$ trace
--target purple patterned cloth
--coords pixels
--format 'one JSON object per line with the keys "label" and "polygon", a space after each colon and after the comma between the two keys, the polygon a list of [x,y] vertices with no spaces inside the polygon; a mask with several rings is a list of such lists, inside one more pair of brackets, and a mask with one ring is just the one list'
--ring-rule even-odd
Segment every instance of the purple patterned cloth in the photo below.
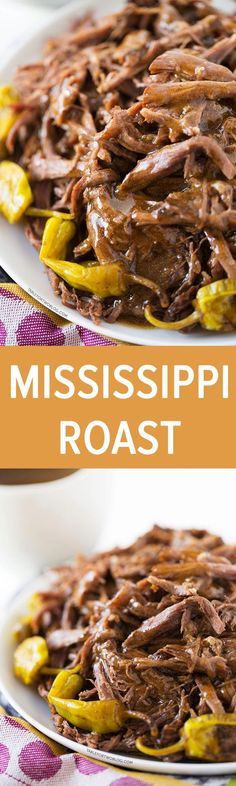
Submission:
{"label": "purple patterned cloth", "polygon": [[148,786],[153,785],[160,786],[236,786],[236,778],[222,775],[217,777],[178,777],[159,774],[149,774],[118,769],[72,752],[40,734],[26,722],[18,718],[0,714],[0,786],[17,786],[60,786]]}
{"label": "purple patterned cloth", "polygon": [[37,732],[25,722],[9,716],[0,716],[0,782],[1,786],[21,784],[20,786],[61,786],[146,786],[154,781],[152,775],[151,779],[140,773],[133,777],[131,772],[121,771],[86,758],[65,749]]}
{"label": "purple patterned cloth", "polygon": [[35,301],[17,285],[13,284],[0,284],[0,346],[26,346],[33,345],[60,346],[64,345],[81,346],[96,346],[94,345],[106,346],[113,345],[112,341],[91,331],[69,322],[63,319]]}

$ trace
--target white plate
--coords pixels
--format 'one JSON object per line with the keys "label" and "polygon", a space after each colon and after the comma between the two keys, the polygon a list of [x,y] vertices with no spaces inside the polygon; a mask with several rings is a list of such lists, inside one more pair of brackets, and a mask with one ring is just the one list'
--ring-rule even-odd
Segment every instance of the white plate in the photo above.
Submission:
{"label": "white plate", "polygon": [[[38,301],[62,317],[74,323],[115,340],[149,346],[164,345],[236,345],[236,333],[224,334],[209,333],[200,330],[186,335],[181,333],[142,327],[120,322],[110,325],[102,321],[98,327],[72,309],[62,306],[60,298],[53,293],[46,273],[36,254],[24,236],[22,226],[11,227],[2,217],[0,223],[1,248],[0,253],[0,264],[5,270],[21,287]],[[122,0],[113,0],[111,9],[111,0],[101,0],[99,4],[99,12],[97,0],[78,0],[53,16],[53,22],[48,22],[32,37],[27,41],[6,60],[4,66],[0,71],[0,83],[9,82],[17,66],[41,58],[43,44],[48,37],[60,34],[66,30],[77,13],[82,13],[88,8],[95,8],[100,16],[120,9],[123,5]],[[224,10],[230,7],[230,0],[224,3]]]}
{"label": "white plate", "polygon": [[12,639],[12,630],[21,615],[26,612],[26,600],[34,592],[43,588],[43,581],[42,577],[27,585],[13,600],[7,611],[7,615],[0,628],[0,689],[4,694],[9,702],[22,717],[37,729],[60,744],[76,752],[118,767],[144,771],[152,773],[168,773],[174,775],[219,775],[236,773],[236,762],[213,764],[175,763],[159,762],[153,759],[134,758],[128,755],[124,756],[93,749],[74,742],[62,736],[56,732],[50,716],[49,710],[46,704],[33,689],[23,686],[14,676],[12,670],[13,653],[14,647]]}

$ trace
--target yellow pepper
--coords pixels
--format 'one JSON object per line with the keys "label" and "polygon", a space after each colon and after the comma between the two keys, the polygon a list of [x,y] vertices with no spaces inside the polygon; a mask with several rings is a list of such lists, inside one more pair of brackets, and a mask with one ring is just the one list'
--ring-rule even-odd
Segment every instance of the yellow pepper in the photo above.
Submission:
{"label": "yellow pepper", "polygon": [[137,284],[153,289],[156,294],[161,296],[160,287],[153,282],[141,276],[127,272],[121,263],[117,262],[106,264],[97,265],[92,262],[83,265],[58,259],[45,257],[42,250],[40,256],[46,266],[50,267],[54,272],[68,283],[72,287],[92,293],[103,299],[111,296],[116,297],[121,297],[127,290],[129,284]]}
{"label": "yellow pepper", "polygon": [[[149,748],[143,743],[142,738],[138,738],[136,742],[137,750],[142,753],[154,757],[165,757],[182,751],[184,755],[190,758],[201,759],[205,761],[215,762],[224,761],[235,761],[236,733],[236,714],[226,714],[222,715],[216,715],[212,714],[200,716],[196,718],[191,718],[185,723],[181,733],[181,738],[176,744],[163,748]],[[233,740],[234,745],[225,744],[223,749],[221,741],[221,727],[228,727],[228,741],[234,727],[235,731]]]}
{"label": "yellow pepper", "polygon": [[68,670],[64,670],[55,679],[48,695],[48,700],[54,707],[59,715],[65,719],[71,724],[84,730],[96,732],[102,734],[117,732],[125,725],[127,719],[132,718],[138,720],[147,721],[145,714],[126,710],[122,703],[116,700],[82,701],[74,698],[82,688],[82,678],[78,675],[74,674]]}
{"label": "yellow pepper", "polygon": [[46,258],[42,261],[70,285],[75,288],[93,293],[102,299],[111,296],[120,296],[125,293],[127,287],[125,271],[119,263],[85,266],[75,263]]}
{"label": "yellow pepper", "polygon": [[[136,274],[125,271],[124,266],[119,262],[108,264],[97,265],[92,262],[83,265],[71,262],[65,260],[68,245],[70,241],[74,236],[76,231],[76,226],[74,222],[67,220],[68,216],[57,215],[55,211],[55,215],[48,220],[45,226],[40,254],[40,259],[72,287],[93,293],[102,299],[110,296],[119,297],[123,295],[126,291],[129,283],[137,284],[153,289],[157,295],[161,295],[159,286],[150,280]],[[28,215],[37,215],[37,208],[30,208],[27,212]],[[167,305],[164,300],[163,305]]]}
{"label": "yellow pepper", "polygon": [[33,217],[44,218],[58,218],[62,220],[62,219],[68,221],[73,221],[75,217],[75,215],[70,213],[64,213],[56,210],[50,209],[43,209],[36,207],[30,207],[26,212],[27,216]]}
{"label": "yellow pepper", "polygon": [[215,281],[210,284],[199,289],[196,298],[193,302],[194,311],[187,317],[174,322],[168,322],[160,320],[154,317],[152,308],[150,305],[145,308],[145,317],[153,326],[164,329],[171,330],[181,330],[198,323],[208,330],[228,332],[236,328],[236,279],[223,279]]}
{"label": "yellow pepper", "polygon": [[27,675],[29,670],[36,663],[36,659],[38,658],[36,671],[32,673],[30,680],[30,684],[35,681],[40,674],[50,676],[56,676],[53,685],[56,691],[61,691],[57,694],[66,698],[67,694],[64,696],[60,689],[65,685],[66,686],[71,677],[75,675],[75,681],[74,683],[77,687],[76,693],[82,688],[83,680],[79,673],[81,668],[79,663],[73,668],[61,669],[48,666],[49,656],[47,645],[45,640],[39,636],[29,636],[22,641],[21,632],[30,631],[30,627],[33,619],[32,614],[34,615],[41,606],[41,601],[38,593],[34,593],[29,600],[28,605],[31,610],[31,614],[27,615],[21,619],[20,624],[14,628],[13,634],[15,639],[21,642],[17,648],[14,655],[14,668],[16,676],[25,683],[25,670],[27,667]]}
{"label": "yellow pepper", "polygon": [[201,310],[201,323],[209,330],[222,330],[226,331],[231,330],[236,327],[236,280],[232,279],[225,279],[214,282],[205,287],[199,289],[195,303],[197,308]]}
{"label": "yellow pepper", "polygon": [[43,667],[48,663],[49,657],[49,653],[45,639],[39,636],[35,636],[25,639],[16,649],[14,655],[14,674],[26,685],[33,684],[37,679]]}
{"label": "yellow pepper", "polygon": [[18,116],[12,105],[17,103],[19,100],[19,96],[17,92],[14,88],[9,85],[5,85],[0,88],[0,141],[5,142],[7,138],[8,134],[15,122]]}
{"label": "yellow pepper", "polygon": [[[67,223],[71,222],[71,228],[67,230],[69,240],[75,235],[76,228],[73,222],[74,216],[69,213],[63,213],[59,211],[34,207],[29,207],[33,201],[33,196],[27,175],[23,168],[17,164],[7,160],[0,162],[0,209],[7,220],[11,223],[15,223],[21,219],[24,214],[31,217],[46,218],[60,221],[61,224],[64,219]],[[0,91],[0,159],[2,158],[5,148],[1,135],[1,104],[1,88]],[[49,243],[49,237],[53,234],[51,226],[47,231],[47,240]],[[63,251],[63,257],[66,252],[64,244],[59,247],[59,252]],[[58,227],[55,231],[55,224],[54,231],[58,232]],[[62,233],[66,234],[64,229]],[[51,249],[51,243],[48,250]]]}
{"label": "yellow pepper", "polygon": [[126,723],[127,713],[122,704],[115,700],[87,701],[72,700],[54,697],[49,695],[49,700],[53,705],[59,715],[68,721],[72,725],[84,730],[96,732],[102,734],[113,733],[118,732]]}
{"label": "yellow pepper", "polygon": [[63,259],[66,257],[68,245],[71,240],[74,236],[76,231],[76,226],[74,222],[62,219],[61,217],[51,217],[46,223],[44,230],[40,255],[40,259],[43,260],[47,258],[56,259]]}
{"label": "yellow pepper", "polygon": [[33,197],[26,173],[24,171],[18,164],[8,161],[2,161],[0,164],[0,210],[10,223],[15,223],[21,218],[33,200]]}
{"label": "yellow pepper", "polygon": [[55,698],[58,699],[60,698],[65,699],[73,699],[79,693],[82,688],[83,684],[83,680],[81,676],[73,672],[73,670],[60,670],[53,683],[49,692],[48,697],[49,702],[53,703]]}

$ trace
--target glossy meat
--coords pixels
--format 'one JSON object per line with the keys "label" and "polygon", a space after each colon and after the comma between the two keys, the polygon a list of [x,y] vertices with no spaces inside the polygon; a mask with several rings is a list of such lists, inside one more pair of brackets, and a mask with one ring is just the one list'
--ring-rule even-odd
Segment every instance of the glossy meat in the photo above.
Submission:
{"label": "glossy meat", "polygon": [[[207,713],[236,712],[236,666],[235,647],[236,625],[236,546],[225,545],[219,536],[215,536],[203,530],[173,530],[156,526],[129,547],[98,554],[89,559],[78,556],[74,563],[57,569],[51,575],[52,587],[40,595],[42,607],[32,620],[32,631],[46,637],[50,655],[50,665],[59,668],[80,665],[84,681],[79,697],[83,700],[97,700],[118,699],[129,709],[144,714],[148,721],[130,719],[119,734],[99,735],[83,732],[53,712],[54,723],[61,733],[77,741],[102,749],[134,753],[136,736],[144,734],[148,744],[164,745],[174,743],[179,737],[179,731],[187,718]],[[47,676],[40,678],[39,693],[46,699],[53,678]]]}
{"label": "glossy meat", "polygon": [[[143,321],[145,305],[150,304],[159,319],[174,321],[188,315],[192,309],[192,301],[200,287],[217,279],[236,276],[236,250],[234,239],[236,224],[236,51],[236,18],[218,12],[205,0],[135,1],[124,6],[121,12],[96,20],[91,13],[75,21],[72,30],[58,38],[48,41],[41,61],[18,69],[15,82],[20,95],[21,112],[7,140],[8,154],[26,169],[30,176],[36,205],[75,212],[76,236],[70,248],[69,261],[107,263],[122,262],[127,272],[147,278],[151,286],[128,280],[126,292],[120,297],[101,299],[69,286],[50,272],[49,278],[61,301],[97,322],[102,318],[111,322],[121,318]],[[39,251],[44,225],[32,219],[27,224],[27,237]]]}

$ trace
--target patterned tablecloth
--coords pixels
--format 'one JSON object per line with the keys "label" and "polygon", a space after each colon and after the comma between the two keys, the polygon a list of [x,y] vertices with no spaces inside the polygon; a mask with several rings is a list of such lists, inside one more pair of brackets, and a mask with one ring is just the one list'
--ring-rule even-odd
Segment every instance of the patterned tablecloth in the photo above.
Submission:
{"label": "patterned tablecloth", "polygon": [[[47,738],[21,719],[6,713],[6,709],[0,708],[0,786],[14,785],[27,786],[72,786],[147,786],[152,783],[158,786],[208,786],[236,786],[236,779],[222,776],[217,778],[175,778],[171,776],[153,775],[110,767],[95,761],[73,753]],[[11,708],[7,707],[7,712],[11,712]]]}
{"label": "patterned tablecloth", "polygon": [[0,346],[9,346],[50,345],[60,346],[64,345],[83,346],[93,346],[98,345],[103,346],[112,345],[113,342],[91,331],[66,321],[38,303],[21,289],[17,284],[0,284]]}

